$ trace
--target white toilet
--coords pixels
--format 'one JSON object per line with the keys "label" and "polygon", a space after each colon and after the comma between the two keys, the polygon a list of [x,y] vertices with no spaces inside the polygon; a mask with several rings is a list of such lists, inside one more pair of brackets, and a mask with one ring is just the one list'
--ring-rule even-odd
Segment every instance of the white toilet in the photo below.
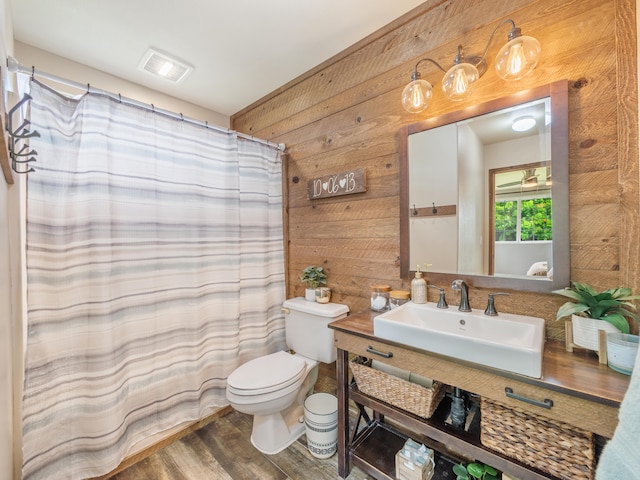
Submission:
{"label": "white toilet", "polygon": [[286,448],[305,432],[303,403],[306,397],[311,394],[318,376],[318,362],[331,363],[336,359],[333,330],[326,326],[330,323],[346,316],[349,310],[347,306],[333,303],[321,304],[299,297],[284,301],[286,344],[295,354],[283,351],[256,358],[240,366],[230,374],[227,380],[226,396],[232,407],[243,413],[254,415],[251,443],[260,451],[266,454],[275,454]]}

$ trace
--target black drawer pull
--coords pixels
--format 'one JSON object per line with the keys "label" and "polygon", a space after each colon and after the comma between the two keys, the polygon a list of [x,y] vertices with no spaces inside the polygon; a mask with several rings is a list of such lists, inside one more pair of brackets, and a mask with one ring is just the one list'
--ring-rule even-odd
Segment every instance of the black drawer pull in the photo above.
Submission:
{"label": "black drawer pull", "polygon": [[509,387],[505,387],[505,392],[507,397],[511,398],[531,404],[540,407],[547,409],[551,409],[553,405],[553,401],[550,399],[544,399],[542,402],[526,397],[513,393],[513,389]]}
{"label": "black drawer pull", "polygon": [[385,358],[392,358],[394,353],[390,352],[382,352],[375,349],[371,346],[368,346],[366,350],[369,353],[373,353],[373,354],[381,356]]}

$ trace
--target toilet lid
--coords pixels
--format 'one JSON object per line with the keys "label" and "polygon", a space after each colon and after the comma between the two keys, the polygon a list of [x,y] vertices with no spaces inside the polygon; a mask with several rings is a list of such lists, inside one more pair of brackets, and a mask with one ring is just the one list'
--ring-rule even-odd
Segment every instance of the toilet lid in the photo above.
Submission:
{"label": "toilet lid", "polygon": [[283,351],[254,359],[242,365],[229,375],[227,382],[228,386],[238,395],[242,395],[244,390],[245,395],[255,395],[280,390],[298,381],[306,374],[306,362],[301,358]]}

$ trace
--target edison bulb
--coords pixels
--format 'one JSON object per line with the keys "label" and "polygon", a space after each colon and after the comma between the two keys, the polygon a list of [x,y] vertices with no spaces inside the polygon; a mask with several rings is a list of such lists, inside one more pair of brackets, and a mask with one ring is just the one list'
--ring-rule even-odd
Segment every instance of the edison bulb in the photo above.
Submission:
{"label": "edison bulb", "polygon": [[432,97],[432,86],[428,81],[421,79],[416,79],[408,84],[404,89],[402,93],[402,104],[405,109],[406,110],[411,113],[417,113],[426,110]]}
{"label": "edison bulb", "polygon": [[469,63],[464,62],[455,65],[447,71],[442,81],[442,88],[445,95],[450,99],[456,101],[462,100],[470,96],[472,92],[472,85],[479,77],[479,73],[476,67]]}
{"label": "edison bulb", "polygon": [[534,37],[524,36],[518,36],[504,45],[497,55],[495,65],[496,71],[499,76],[505,80],[518,80],[532,71],[537,65],[540,57],[541,49],[540,43]]}

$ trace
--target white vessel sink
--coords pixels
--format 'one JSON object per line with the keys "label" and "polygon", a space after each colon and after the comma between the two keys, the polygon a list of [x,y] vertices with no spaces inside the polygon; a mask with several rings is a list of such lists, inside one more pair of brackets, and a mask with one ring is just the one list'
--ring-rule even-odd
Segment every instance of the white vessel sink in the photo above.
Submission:
{"label": "white vessel sink", "polygon": [[486,316],[480,309],[469,312],[459,312],[456,306],[438,310],[435,303],[417,304],[410,302],[374,317],[374,335],[378,337],[443,355],[539,379],[542,375],[542,362],[545,334],[544,320],[540,318],[513,314],[501,313],[497,316]]}

